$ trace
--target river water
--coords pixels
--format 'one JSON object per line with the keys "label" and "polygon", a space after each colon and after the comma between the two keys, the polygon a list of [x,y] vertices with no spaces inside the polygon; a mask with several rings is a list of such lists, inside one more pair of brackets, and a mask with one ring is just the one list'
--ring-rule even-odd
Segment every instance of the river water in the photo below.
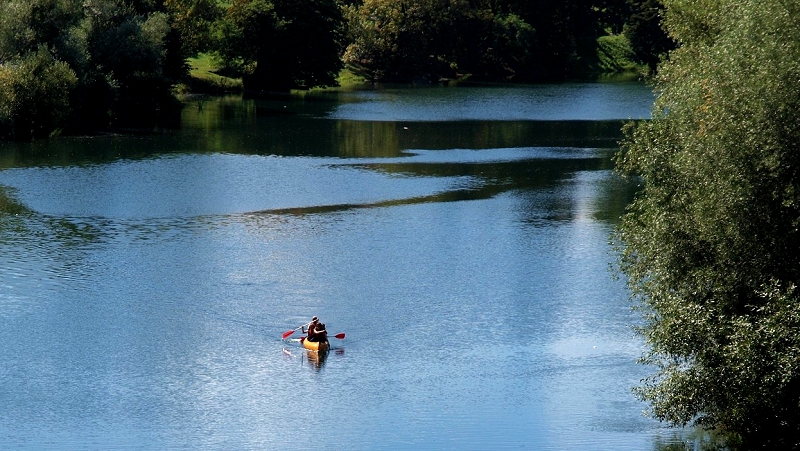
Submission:
{"label": "river water", "polygon": [[[685,437],[642,415],[644,408],[630,390],[653,370],[635,363],[644,348],[630,328],[637,323],[622,280],[614,279],[609,235],[634,189],[612,174],[612,160],[622,120],[648,117],[653,94],[639,83],[591,83],[518,87],[388,89],[306,95],[265,102],[225,98],[190,100],[182,114],[182,128],[151,134],[59,138],[27,144],[0,143],[0,445],[1,449],[170,449],[255,450],[321,448],[332,450],[661,450],[682,443]],[[347,333],[326,355],[305,351],[293,340],[281,340],[281,334],[306,322],[318,314],[332,333]]]}

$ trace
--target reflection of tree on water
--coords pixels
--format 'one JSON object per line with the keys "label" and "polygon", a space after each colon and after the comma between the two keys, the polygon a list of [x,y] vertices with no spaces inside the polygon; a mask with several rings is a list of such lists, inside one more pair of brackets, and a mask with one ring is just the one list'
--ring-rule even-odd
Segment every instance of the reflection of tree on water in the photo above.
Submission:
{"label": "reflection of tree on water", "polygon": [[11,216],[18,216],[22,214],[28,214],[32,213],[29,209],[11,197],[8,193],[6,188],[0,185],[0,214]]}
{"label": "reflection of tree on water", "polygon": [[47,237],[47,240],[29,244],[35,249],[40,249],[47,245],[70,247],[77,247],[96,243],[103,238],[100,228],[93,224],[52,216],[40,214],[32,210],[17,200],[12,195],[14,191],[0,185],[0,232],[4,233],[3,237],[7,242],[16,239],[22,242],[28,242],[30,236],[36,236]]}
{"label": "reflection of tree on water", "polygon": [[708,430],[699,427],[695,428],[688,428],[681,432],[676,431],[672,431],[665,436],[659,437],[655,440],[653,449],[656,451],[732,451],[737,449],[734,443],[734,448],[730,448],[725,445],[726,441],[732,444],[731,440],[733,437],[727,435],[724,431],[718,430]]}

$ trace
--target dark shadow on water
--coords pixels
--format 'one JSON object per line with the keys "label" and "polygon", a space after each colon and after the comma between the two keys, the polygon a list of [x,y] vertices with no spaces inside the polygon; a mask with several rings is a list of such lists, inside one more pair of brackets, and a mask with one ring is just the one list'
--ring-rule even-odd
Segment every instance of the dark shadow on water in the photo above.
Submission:
{"label": "dark shadow on water", "polygon": [[372,203],[327,205],[291,208],[271,209],[248,213],[255,216],[266,215],[294,215],[298,216],[342,212],[360,209],[379,208],[437,202],[452,202],[466,200],[472,200],[489,198],[497,193],[489,193],[484,190],[478,189],[463,189],[426,196],[381,201]]}
{"label": "dark shadow on water", "polygon": [[716,430],[708,430],[699,428],[688,428],[684,430],[675,430],[675,435],[670,438],[657,440],[653,447],[654,451],[745,451],[738,447],[738,440],[733,436],[722,431]]}
{"label": "dark shadow on water", "polygon": [[[298,216],[324,214],[399,206],[489,199],[508,192],[518,192],[520,197],[534,196],[541,202],[541,192],[562,192],[564,184],[569,184],[578,173],[597,174],[582,182],[593,186],[600,194],[592,196],[594,219],[606,222],[616,222],[622,214],[638,188],[636,184],[613,174],[613,168],[609,156],[601,151],[586,157],[546,158],[512,161],[459,163],[455,162],[404,162],[402,158],[390,162],[358,163],[345,165],[398,176],[417,178],[448,178],[465,180],[452,189],[427,195],[380,200],[372,202],[331,204],[268,209],[246,213],[250,216]],[[545,218],[529,218],[533,224],[544,220],[570,220],[577,214],[575,200],[570,198],[554,199],[545,211],[561,213]],[[544,209],[531,207],[531,212]]]}
{"label": "dark shadow on water", "polygon": [[407,149],[480,149],[534,147],[616,147],[624,120],[475,120],[421,121],[330,119],[327,114],[338,105],[336,98],[327,100],[291,99],[284,101],[258,101],[223,97],[194,100],[186,104],[181,114],[180,128],[151,130],[146,133],[108,133],[89,136],[70,136],[24,143],[0,142],[0,168],[42,166],[76,166],[107,163],[123,159],[142,159],[189,153],[228,153],[246,155],[265,155],[352,158],[382,158],[403,156]]}

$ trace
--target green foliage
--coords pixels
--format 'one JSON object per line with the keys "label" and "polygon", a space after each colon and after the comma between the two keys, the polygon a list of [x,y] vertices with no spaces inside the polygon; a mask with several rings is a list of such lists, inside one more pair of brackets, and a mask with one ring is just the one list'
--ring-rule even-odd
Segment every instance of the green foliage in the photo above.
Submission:
{"label": "green foliage", "polygon": [[171,26],[179,32],[183,54],[187,56],[195,56],[199,53],[211,50],[211,42],[210,38],[215,22],[221,17],[222,9],[216,0],[164,0],[164,7],[172,17]]}
{"label": "green foliage", "polygon": [[241,74],[251,73],[254,71],[260,47],[269,43],[273,31],[278,27],[279,19],[274,10],[274,6],[270,0],[235,0],[225,11],[223,20],[217,25],[215,51],[221,60],[223,66],[226,70]]}
{"label": "green foliage", "polygon": [[623,0],[575,0],[567,2],[556,2],[549,0],[507,0],[507,9],[514,13],[536,30],[536,40],[531,49],[531,57],[528,64],[520,71],[520,77],[526,80],[541,81],[562,80],[591,73],[593,65],[596,61],[597,45],[597,38],[611,33],[618,35],[627,16],[627,3]]}
{"label": "green foliage", "polygon": [[629,0],[631,8],[631,15],[624,28],[624,35],[628,38],[632,49],[637,59],[648,66],[650,71],[654,72],[662,56],[675,48],[675,42],[670,39],[662,27],[662,7],[659,0]]}
{"label": "green foliage", "polygon": [[16,139],[28,139],[50,135],[54,130],[63,125],[66,118],[70,113],[69,96],[70,91],[77,81],[75,74],[66,63],[55,60],[46,48],[42,47],[37,51],[27,53],[24,57],[14,58],[0,65],[0,134]]}
{"label": "green foliage", "polygon": [[[306,89],[316,87],[336,86],[338,75],[343,66],[341,56],[344,46],[343,20],[342,11],[336,0],[307,0],[303,2],[296,0],[274,0],[278,14],[286,24],[279,28],[278,42],[260,55],[261,67],[256,68],[255,78],[265,85],[279,84],[284,79],[284,86],[290,85]],[[280,73],[286,74],[286,77],[275,76]],[[263,64],[266,59],[269,64]]]}
{"label": "green foliage", "polygon": [[349,45],[344,55],[345,63],[370,80],[408,81],[419,79],[429,81],[441,78],[454,78],[465,74],[496,79],[513,76],[527,62],[534,43],[535,32],[531,26],[515,14],[496,14],[490,9],[474,5],[466,0],[367,0],[359,6],[348,6],[346,13],[349,26]]}
{"label": "green foliage", "polygon": [[710,44],[723,30],[724,23],[719,19],[727,12],[721,10],[729,6],[725,0],[660,0],[668,6],[665,13],[665,23],[671,37],[679,43],[704,44]]}
{"label": "green foliage", "polygon": [[[490,80],[541,81],[562,80],[598,71],[598,38],[619,35],[631,10],[626,0],[585,0],[566,2],[538,0],[365,0],[352,3],[344,9],[349,33],[348,46],[343,59],[352,70],[373,81],[400,81],[450,79],[466,76]],[[606,44],[622,43],[621,37],[617,39]],[[620,68],[610,64],[615,72]]]}
{"label": "green foliage", "polygon": [[379,0],[365,0],[360,7],[353,5],[346,8],[345,15],[348,24],[349,44],[344,55],[344,62],[353,67],[353,72],[363,76],[372,81],[385,79],[388,73],[393,72],[397,37],[399,31],[397,25],[402,19],[402,15],[397,3],[384,2]]}
{"label": "green foliage", "polygon": [[39,46],[44,45],[57,53],[66,52],[71,45],[69,34],[63,33],[75,25],[80,19],[80,0],[33,0],[29,1],[9,0],[0,0],[0,62],[31,52],[36,52]]}
{"label": "green foliage", "polygon": [[244,88],[254,93],[265,91],[286,91],[297,88],[305,89],[323,86],[334,86],[342,64],[340,57],[343,44],[343,12],[335,0],[235,0],[225,12],[223,21],[218,25],[217,40],[217,52],[227,69],[244,73]]}
{"label": "green foliage", "polygon": [[165,50],[163,43],[170,27],[165,14],[156,12],[145,16],[131,14],[123,9],[109,9],[100,13],[89,16],[88,21],[89,50],[92,56],[92,62],[103,73],[113,77],[112,83],[121,87],[130,87],[142,79],[157,79],[161,77]]}
{"label": "green foliage", "polygon": [[359,7],[349,7],[347,15],[349,22],[350,43],[343,58],[355,71],[374,81],[384,79],[408,81],[417,77],[428,77],[439,72],[437,67],[441,59],[438,32],[443,22],[449,23],[457,19],[448,13],[463,14],[463,8],[450,9],[448,3],[422,0],[401,0],[392,2],[381,0],[367,0]]}
{"label": "green foliage", "polygon": [[536,41],[536,30],[519,16],[513,13],[493,15],[489,31],[485,40],[485,48],[478,49],[482,57],[480,63],[480,70],[485,73],[499,75],[502,71],[506,77],[512,77],[521,72],[531,63],[533,51]]}
{"label": "green foliage", "polygon": [[178,86],[178,90],[185,92],[214,94],[235,93],[241,93],[242,89],[242,82],[240,78],[233,78],[224,76],[217,73],[217,65],[215,60],[208,54],[200,54],[196,57],[192,58],[188,61],[191,69],[190,73],[191,77],[187,80],[185,85]]}
{"label": "green foliage", "polygon": [[[6,86],[0,109],[6,112],[4,118],[7,134],[19,138],[44,136],[62,128],[89,129],[108,126],[112,122],[129,124],[141,122],[141,118],[153,118],[152,112],[172,105],[168,89],[186,72],[171,17],[159,1],[126,2],[121,0],[0,0],[0,63],[5,65]],[[35,83],[23,79],[31,71],[43,74]],[[49,115],[43,115],[42,109],[22,105],[48,105],[53,109]]]}
{"label": "green foliage", "polygon": [[639,64],[637,64],[635,54],[628,40],[625,35],[609,35],[598,38],[598,65],[601,70],[608,73],[631,72],[640,70]]}
{"label": "green foliage", "polygon": [[[87,37],[88,52],[91,56],[92,67],[81,95],[88,97],[101,110],[107,110],[112,113],[111,120],[130,125],[151,125],[152,112],[170,106],[169,89],[173,81],[166,69],[167,57],[166,41],[171,29],[167,14],[162,12],[139,14],[133,8],[103,0],[94,0],[98,7],[89,11],[83,24]],[[99,98],[90,98],[95,90],[106,94]],[[108,102],[104,107],[101,102]]]}
{"label": "green foliage", "polygon": [[[618,36],[629,10],[627,0],[579,0],[568,2],[533,0],[0,0],[0,64],[23,60],[45,47],[55,62],[64,62],[78,80],[67,89],[71,114],[48,127],[90,131],[111,125],[146,125],[155,111],[164,111],[174,103],[169,91],[176,85],[228,89],[211,83],[190,83],[188,58],[202,52],[212,52],[222,64],[220,75],[241,77],[246,91],[257,92],[335,86],[345,62],[353,72],[374,81],[426,81],[470,77],[478,80],[556,81],[599,68],[618,70],[623,40]],[[598,36],[604,60],[597,65]],[[689,27],[683,34],[697,33],[698,27]],[[10,112],[9,104],[0,106]]]}
{"label": "green foliage", "polygon": [[629,126],[618,164],[621,171],[641,178],[644,188],[624,218],[618,234],[622,247],[622,269],[646,319],[640,331],[651,348],[644,360],[659,370],[637,390],[657,418],[681,425],[689,423],[723,427],[741,435],[746,447],[769,446],[773,449],[800,449],[800,433],[796,421],[800,412],[800,217],[800,71],[800,3],[776,0],[666,0],[666,28],[681,45],[660,68],[652,121]]}

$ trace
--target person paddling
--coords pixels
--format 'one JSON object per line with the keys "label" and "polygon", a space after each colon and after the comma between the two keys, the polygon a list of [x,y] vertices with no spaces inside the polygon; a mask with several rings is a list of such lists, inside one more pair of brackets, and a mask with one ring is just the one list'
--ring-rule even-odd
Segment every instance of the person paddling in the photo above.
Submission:
{"label": "person paddling", "polygon": [[307,333],[307,340],[311,342],[315,342],[317,334],[316,332],[316,328],[319,322],[318,317],[313,315],[311,322],[307,326],[303,326],[302,331],[303,333]]}
{"label": "person paddling", "polygon": [[327,332],[324,323],[318,322],[315,327],[315,341],[322,343],[327,343],[328,341]]}
{"label": "person paddling", "polygon": [[[292,330],[287,331],[282,334],[282,338],[285,340],[295,332],[301,329],[304,334],[308,335],[301,340],[307,340],[311,342],[317,341],[324,342],[328,342],[327,332],[323,323],[320,323],[317,316],[313,316],[311,322],[298,327]],[[334,337],[341,340],[345,338],[345,332],[334,334]],[[318,332],[321,332],[321,339],[317,339]]]}

